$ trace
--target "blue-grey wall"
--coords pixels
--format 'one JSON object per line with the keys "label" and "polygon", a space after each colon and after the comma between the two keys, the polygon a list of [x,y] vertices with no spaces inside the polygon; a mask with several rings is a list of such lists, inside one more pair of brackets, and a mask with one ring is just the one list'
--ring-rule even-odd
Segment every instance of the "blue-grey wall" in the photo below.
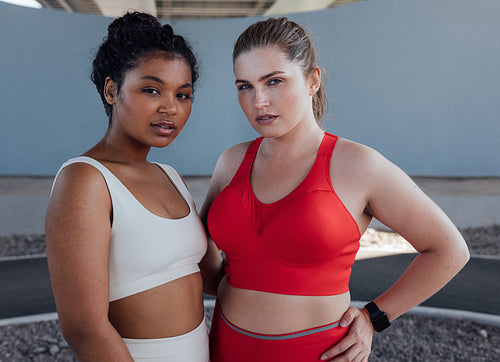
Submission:
{"label": "blue-grey wall", "polygon": [[[296,14],[289,16],[314,32],[322,65],[328,70],[327,92],[331,99],[330,115],[323,123],[326,130],[374,147],[411,175],[448,176],[500,176],[500,2],[496,0],[426,0],[412,1],[390,0],[370,0],[311,13]],[[91,61],[111,19],[97,16],[62,12],[48,9],[34,10],[0,3],[0,175],[53,175],[63,161],[84,151],[97,142],[105,132],[107,122],[100,100],[89,79]],[[219,154],[230,145],[256,137],[255,133],[247,123],[237,103],[231,60],[232,46],[238,34],[258,18],[178,21],[171,25],[193,43],[201,62],[201,77],[190,121],[179,138],[166,149],[153,151],[150,159],[171,164],[183,174],[210,174]]]}

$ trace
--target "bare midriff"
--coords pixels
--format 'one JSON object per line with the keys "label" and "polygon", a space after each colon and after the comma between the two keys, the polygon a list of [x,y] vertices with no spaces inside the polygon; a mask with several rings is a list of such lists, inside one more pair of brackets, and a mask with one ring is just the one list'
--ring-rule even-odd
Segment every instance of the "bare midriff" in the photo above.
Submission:
{"label": "bare midriff", "polygon": [[307,296],[287,295],[270,293],[230,287],[225,278],[221,281],[218,291],[218,302],[224,316],[233,324],[243,329],[253,332],[267,334],[277,334],[290,333],[320,326],[338,321],[349,307],[350,301],[350,292],[329,296]]}
{"label": "bare midriff", "polygon": [[109,320],[123,338],[144,339],[173,337],[187,333],[199,326],[204,317],[204,313],[202,289],[202,279],[200,273],[194,273],[145,291],[109,303]]}

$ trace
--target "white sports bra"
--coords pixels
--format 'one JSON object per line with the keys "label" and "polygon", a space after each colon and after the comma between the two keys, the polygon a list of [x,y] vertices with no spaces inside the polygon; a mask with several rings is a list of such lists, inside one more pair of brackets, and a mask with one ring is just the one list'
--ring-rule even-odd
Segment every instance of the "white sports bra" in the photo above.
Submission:
{"label": "white sports bra", "polygon": [[113,214],[113,221],[111,231],[109,262],[110,292],[110,302],[147,290],[179,278],[200,271],[198,264],[207,250],[207,240],[204,227],[196,211],[193,199],[179,175],[171,166],[158,164],[169,177],[189,206],[190,211],[188,215],[179,219],[169,219],[157,216],[146,209],[120,181],[117,177],[102,164],[94,159],[84,156],[80,156],[69,160],[62,165],[56,176],[63,168],[72,163],[83,162],[91,165],[100,171],[106,182],[112,202]]}

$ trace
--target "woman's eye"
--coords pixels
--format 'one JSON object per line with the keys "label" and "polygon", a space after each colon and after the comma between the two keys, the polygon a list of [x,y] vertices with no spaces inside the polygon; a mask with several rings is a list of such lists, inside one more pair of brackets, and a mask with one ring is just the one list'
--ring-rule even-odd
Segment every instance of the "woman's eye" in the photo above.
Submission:
{"label": "woman's eye", "polygon": [[191,99],[191,95],[188,93],[180,93],[176,96],[179,98],[184,100],[188,100]]}
{"label": "woman's eye", "polygon": [[269,80],[269,85],[276,85],[282,82],[280,79],[273,79]]}
{"label": "woman's eye", "polygon": [[156,89],[152,88],[147,88],[143,90],[145,93],[150,94],[159,94],[159,93]]}
{"label": "woman's eye", "polygon": [[246,90],[251,88],[252,87],[248,84],[242,84],[238,86],[237,89],[240,90]]}

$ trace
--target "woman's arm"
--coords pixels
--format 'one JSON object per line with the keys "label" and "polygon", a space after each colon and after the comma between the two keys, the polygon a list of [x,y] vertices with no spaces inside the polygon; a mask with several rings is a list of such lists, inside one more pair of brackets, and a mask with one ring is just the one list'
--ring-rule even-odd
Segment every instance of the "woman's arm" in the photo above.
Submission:
{"label": "woman's arm", "polygon": [[71,346],[78,360],[84,361],[88,360],[133,361],[123,341],[108,319],[109,293],[109,271],[108,264],[111,223],[111,202],[105,181],[99,172],[89,165],[77,163],[68,166],[60,172],[54,187],[46,215],[45,227],[47,246],[47,256],[51,282],[62,332],[65,338]]}
{"label": "woman's arm", "polygon": [[210,207],[217,196],[231,181],[243,159],[250,142],[234,145],[222,153],[219,158],[214,169],[209,186],[206,197],[200,211],[200,216],[205,226],[208,237],[208,248],[206,254],[200,263],[200,267],[203,278],[204,292],[209,294],[216,295],[219,283],[225,274],[224,270],[225,260],[222,256],[220,251],[210,237],[207,225],[207,218]]}
{"label": "woman's arm", "polygon": [[215,199],[222,189],[221,184],[222,184],[221,180],[223,172],[224,163],[223,158],[224,154],[219,157],[212,175],[206,197],[200,211],[200,217],[205,227],[208,240],[208,247],[205,256],[199,264],[203,280],[203,288],[205,293],[213,295],[216,295],[219,283],[224,275],[224,263],[221,253],[210,236],[207,224],[207,220],[208,212],[212,203]]}
{"label": "woman's arm", "polygon": [[438,291],[460,271],[470,258],[467,246],[461,234],[441,209],[419,189],[417,185],[403,172],[376,152],[372,152],[370,162],[371,166],[368,183],[370,190],[366,212],[376,218],[406,239],[419,253],[412,263],[395,284],[383,294],[375,299],[375,303],[387,314],[389,320],[393,320],[412,308],[424,301]]}
{"label": "woman's arm", "polygon": [[[374,150],[359,145],[363,148],[360,167],[364,170],[363,188],[366,192],[367,205],[364,211],[377,219],[405,238],[419,253],[418,255],[394,285],[374,300],[378,307],[387,314],[389,320],[393,320],[430,297],[438,291],[460,271],[469,259],[469,253],[465,241],[457,229],[440,208],[428,197],[420,189],[405,173]],[[365,309],[359,310],[351,306],[342,319],[351,329],[348,336],[325,354],[329,358],[345,351],[344,356],[332,360],[339,361],[346,356],[348,360],[355,360],[356,356],[365,356],[370,353],[373,330],[368,313]]]}

